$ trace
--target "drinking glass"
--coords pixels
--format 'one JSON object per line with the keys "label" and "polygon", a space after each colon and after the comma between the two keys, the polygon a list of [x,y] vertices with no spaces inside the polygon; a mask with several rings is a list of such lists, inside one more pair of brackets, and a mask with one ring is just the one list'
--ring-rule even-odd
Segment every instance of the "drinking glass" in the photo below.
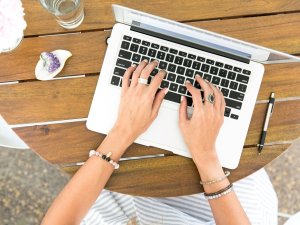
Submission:
{"label": "drinking glass", "polygon": [[40,0],[40,2],[45,9],[56,16],[56,19],[60,26],[61,26],[67,29],[72,29],[78,27],[82,22],[84,18],[83,1],[84,0]]}

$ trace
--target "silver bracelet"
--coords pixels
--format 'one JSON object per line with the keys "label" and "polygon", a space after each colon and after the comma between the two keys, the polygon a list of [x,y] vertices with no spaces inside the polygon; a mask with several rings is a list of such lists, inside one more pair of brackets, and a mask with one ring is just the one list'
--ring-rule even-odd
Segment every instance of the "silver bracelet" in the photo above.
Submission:
{"label": "silver bracelet", "polygon": [[203,185],[209,185],[222,181],[227,178],[230,174],[230,171],[225,171],[225,175],[222,177],[215,180],[205,181],[201,181],[200,179],[200,184]]}
{"label": "silver bracelet", "polygon": [[89,155],[89,157],[96,156],[100,157],[101,158],[111,164],[114,168],[115,169],[119,169],[119,165],[118,163],[113,161],[110,157],[112,154],[110,151],[107,155],[106,153],[106,155],[94,150],[90,150]]}
{"label": "silver bracelet", "polygon": [[228,194],[233,191],[233,187],[230,187],[230,188],[221,193],[215,195],[205,196],[204,196],[206,200],[210,200],[219,198]]}

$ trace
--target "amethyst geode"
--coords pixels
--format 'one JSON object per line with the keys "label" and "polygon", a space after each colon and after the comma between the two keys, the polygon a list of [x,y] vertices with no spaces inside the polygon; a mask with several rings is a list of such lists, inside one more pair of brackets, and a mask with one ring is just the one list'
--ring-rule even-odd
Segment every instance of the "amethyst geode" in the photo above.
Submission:
{"label": "amethyst geode", "polygon": [[52,73],[57,70],[60,66],[61,65],[59,60],[56,55],[50,52],[42,52],[40,56],[40,57],[43,61],[43,67],[50,73]]}

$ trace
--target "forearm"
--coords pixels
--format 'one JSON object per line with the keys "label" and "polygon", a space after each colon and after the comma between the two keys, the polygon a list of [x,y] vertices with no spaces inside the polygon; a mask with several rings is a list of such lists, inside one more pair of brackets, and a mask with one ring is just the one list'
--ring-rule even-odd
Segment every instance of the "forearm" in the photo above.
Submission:
{"label": "forearm", "polygon": [[[211,208],[216,224],[221,225],[232,225],[236,224],[239,225],[250,224],[249,220],[242,207],[235,193],[231,191],[230,193],[222,197],[210,200],[209,201]],[[196,163],[200,176],[203,181],[213,180],[220,177],[224,176],[223,170],[216,156],[212,156],[210,159],[205,162],[201,161],[197,162]],[[230,183],[227,178],[222,181],[209,185],[204,185],[204,189],[206,193],[213,193],[218,191],[228,186]]]}
{"label": "forearm", "polygon": [[[54,224],[58,225],[60,224],[69,225],[79,224],[99,195],[110,177],[114,170],[111,164],[100,158],[95,156],[88,159],[82,167],[77,172],[65,187],[55,200],[49,209],[43,221],[43,225]],[[112,132],[104,140],[97,150],[105,154],[111,151],[113,153],[111,158],[117,162],[131,142],[120,132]]]}

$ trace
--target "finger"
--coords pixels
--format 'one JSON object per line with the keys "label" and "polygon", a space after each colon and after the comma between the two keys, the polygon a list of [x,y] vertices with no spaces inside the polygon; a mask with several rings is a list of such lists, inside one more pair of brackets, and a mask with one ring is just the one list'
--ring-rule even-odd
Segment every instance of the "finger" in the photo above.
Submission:
{"label": "finger", "polygon": [[160,86],[161,83],[163,79],[166,75],[167,74],[165,70],[160,70],[155,76],[152,80],[149,86],[149,92],[151,92],[153,96],[156,94],[157,90]]}
{"label": "finger", "polygon": [[[204,94],[204,105],[207,105],[207,101],[209,94],[213,94],[213,91],[209,85],[209,82],[207,80],[203,80],[200,76],[200,75],[197,74],[195,77],[196,81],[200,84],[201,88],[202,90],[203,88]],[[208,102],[209,104],[213,106],[212,104]]]}
{"label": "finger", "polygon": [[220,111],[221,109],[221,113],[224,117],[226,103],[225,100],[225,99],[222,92],[220,90],[221,98],[221,107]]}
{"label": "finger", "polygon": [[148,77],[149,77],[151,73],[155,68],[158,64],[158,62],[159,61],[156,60],[152,61],[142,70],[141,75],[140,77],[143,78],[148,79]]}
{"label": "finger", "polygon": [[185,87],[186,85],[187,90],[191,93],[193,101],[194,107],[195,108],[201,107],[203,106],[201,94],[199,89],[195,88],[190,82],[189,80],[186,80]]}
{"label": "finger", "polygon": [[134,87],[136,86],[138,82],[138,78],[139,78],[143,69],[147,66],[148,62],[147,58],[146,60],[145,58],[144,60],[140,62],[140,63],[137,67],[133,74],[131,84],[131,85],[129,86]]}
{"label": "finger", "polygon": [[188,119],[187,110],[187,101],[185,96],[183,96],[182,95],[181,100],[179,111],[179,124],[181,124],[186,123]]}
{"label": "finger", "polygon": [[221,98],[219,88],[214,85],[210,83],[208,83],[210,87],[213,91],[214,99],[214,104],[213,104],[217,111],[219,111],[221,106]]}
{"label": "finger", "polygon": [[130,78],[135,69],[136,69],[136,65],[134,64],[133,64],[125,71],[122,81],[122,90],[125,91],[128,89],[130,84],[129,83]]}
{"label": "finger", "polygon": [[152,116],[153,120],[157,117],[160,107],[164,98],[168,91],[168,90],[169,89],[165,88],[161,90],[156,94],[153,104],[152,111]]}

